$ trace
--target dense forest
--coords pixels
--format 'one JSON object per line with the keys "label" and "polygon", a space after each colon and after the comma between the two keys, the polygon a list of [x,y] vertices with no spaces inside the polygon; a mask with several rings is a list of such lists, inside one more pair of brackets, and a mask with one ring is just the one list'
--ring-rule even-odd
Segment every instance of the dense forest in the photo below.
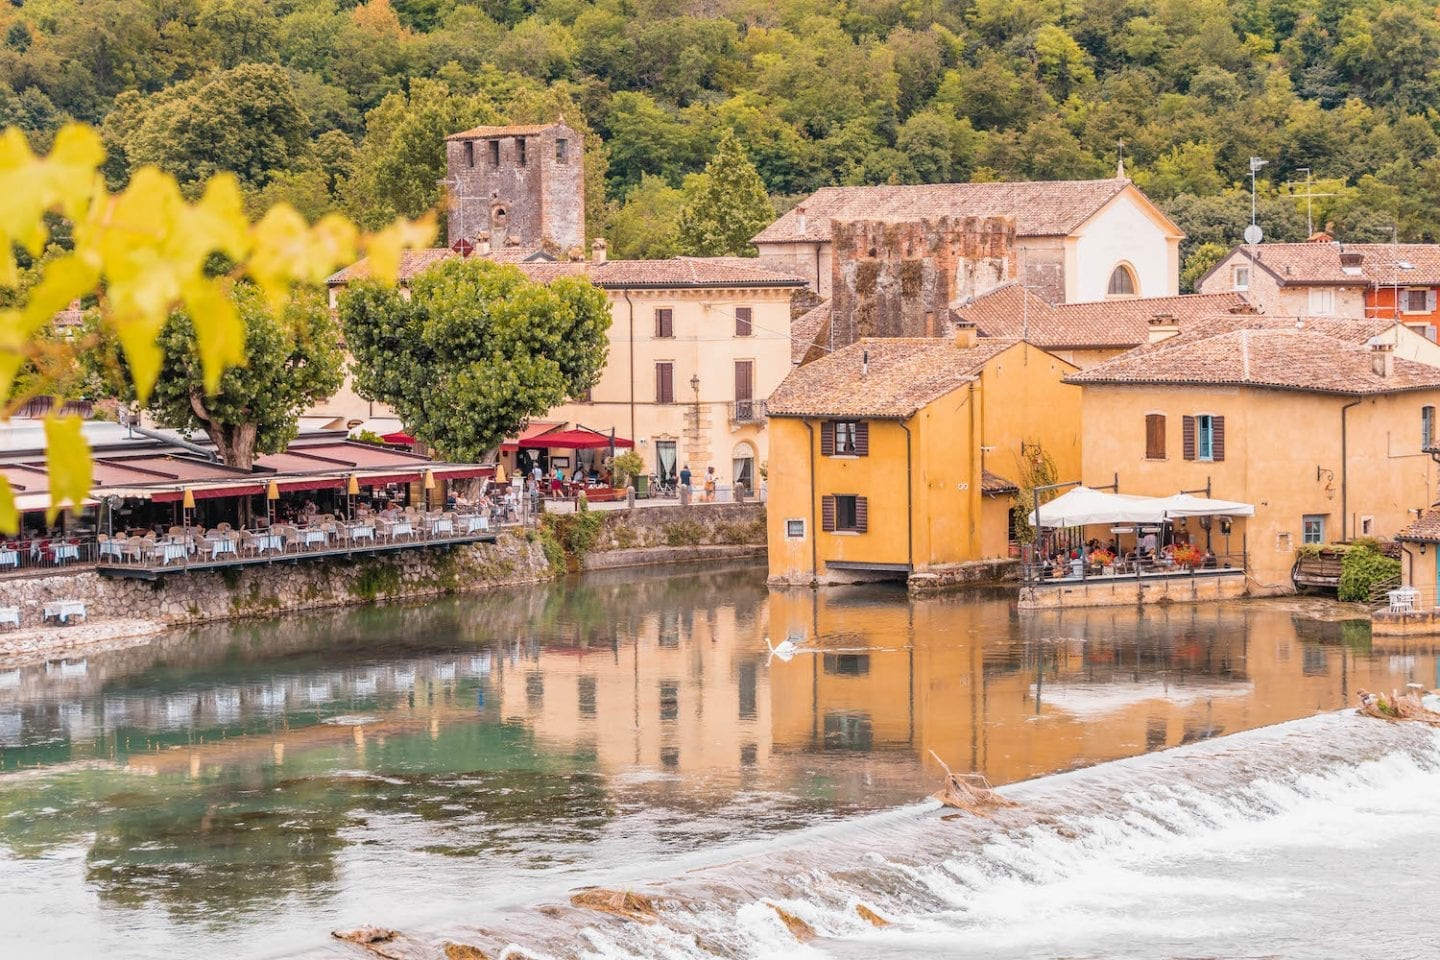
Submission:
{"label": "dense forest", "polygon": [[1331,221],[1344,239],[1440,240],[1440,26],[1435,8],[1412,0],[852,0],[368,0],[26,0],[0,14],[0,122],[20,126],[40,149],[69,118],[102,128],[110,154],[106,175],[119,184],[141,164],[157,164],[192,184],[221,169],[236,173],[255,207],[284,198],[310,217],[337,208],[372,226],[437,204],[445,134],[479,123],[564,119],[586,131],[590,232],[608,236],[614,257],[659,256],[685,251],[678,223],[688,197],[703,189],[703,170],[727,132],[734,132],[779,210],[821,185],[1112,176],[1122,148],[1128,173],[1188,231],[1185,271],[1190,278],[1237,238],[1249,215],[1248,158],[1264,157],[1259,215],[1271,239],[1300,239],[1306,234],[1306,169],[1311,175],[1315,226]]}

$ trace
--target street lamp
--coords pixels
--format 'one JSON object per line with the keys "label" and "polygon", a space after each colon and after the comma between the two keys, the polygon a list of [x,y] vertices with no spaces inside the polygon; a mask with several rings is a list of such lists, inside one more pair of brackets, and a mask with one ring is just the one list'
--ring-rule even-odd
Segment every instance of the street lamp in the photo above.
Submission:
{"label": "street lamp", "polygon": [[690,385],[698,400],[698,394],[700,386],[700,380],[697,372],[690,380]]}

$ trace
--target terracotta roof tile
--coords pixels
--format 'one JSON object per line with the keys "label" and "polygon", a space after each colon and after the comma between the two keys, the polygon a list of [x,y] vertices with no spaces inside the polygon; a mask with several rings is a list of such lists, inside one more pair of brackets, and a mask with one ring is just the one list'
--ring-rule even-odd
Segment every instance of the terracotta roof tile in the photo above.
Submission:
{"label": "terracotta roof tile", "polygon": [[1440,542],[1440,511],[1432,508],[1408,525],[1397,532],[1394,539],[1402,541]]}
{"label": "terracotta roof tile", "polygon": [[1394,357],[1392,376],[1380,376],[1373,371],[1371,350],[1312,330],[1291,328],[1245,328],[1207,337],[1186,337],[1129,352],[1066,378],[1067,382],[1079,384],[1149,384],[1250,386],[1291,391],[1351,395],[1370,395],[1440,388],[1440,368]]}
{"label": "terracotta roof tile", "polygon": [[963,349],[947,338],[866,338],[792,371],[767,400],[767,411],[771,416],[904,418],[969,381],[985,363],[1016,344],[1014,340],[982,340],[973,348]]}
{"label": "terracotta roof tile", "polygon": [[1226,313],[1231,309],[1248,307],[1247,301],[1238,293],[1204,294],[1114,300],[1054,305],[1012,281],[955,308],[956,315],[975,324],[983,336],[1022,337],[1045,349],[1108,347],[1130,348],[1148,342],[1151,319],[1159,315],[1171,315],[1182,328],[1200,318]]}
{"label": "terracotta roof tile", "polygon": [[556,123],[544,124],[514,125],[507,126],[501,125],[479,126],[446,136],[446,140],[462,140],[492,137],[521,136],[537,135],[562,124]]}
{"label": "terracotta roof tile", "polygon": [[[1023,236],[1066,236],[1130,184],[1128,180],[1108,179],[1084,181],[1039,181],[821,188],[754,237],[751,242],[810,242],[830,240],[832,220],[891,219],[902,220],[941,216],[1015,216],[1017,233]],[[803,207],[805,222],[802,230],[799,211]]]}
{"label": "terracotta roof tile", "polygon": [[[1354,285],[1359,284],[1440,285],[1440,244],[1337,244],[1325,242],[1271,243],[1256,245],[1240,245],[1234,249],[1275,277],[1283,285]],[[1348,272],[1341,259],[1341,252],[1359,254],[1361,261]]]}
{"label": "terracotta roof tile", "polygon": [[813,350],[818,355],[823,355],[825,347],[822,341],[827,338],[831,312],[830,300],[826,299],[791,322],[792,362],[796,364],[804,363]]}
{"label": "terracotta roof tile", "polygon": [[987,469],[982,471],[982,494],[990,496],[1019,493],[1018,485],[1011,481],[997,475]]}

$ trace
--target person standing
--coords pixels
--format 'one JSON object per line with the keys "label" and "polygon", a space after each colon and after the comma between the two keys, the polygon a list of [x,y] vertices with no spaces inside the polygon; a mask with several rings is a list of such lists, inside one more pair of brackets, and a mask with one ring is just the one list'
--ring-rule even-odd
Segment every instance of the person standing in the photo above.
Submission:
{"label": "person standing", "polygon": [[714,502],[715,498],[717,483],[717,477],[713,466],[708,466],[704,481],[704,502]]}
{"label": "person standing", "polygon": [[679,475],[680,486],[688,490],[691,486],[692,480],[692,474],[688,464],[684,464]]}

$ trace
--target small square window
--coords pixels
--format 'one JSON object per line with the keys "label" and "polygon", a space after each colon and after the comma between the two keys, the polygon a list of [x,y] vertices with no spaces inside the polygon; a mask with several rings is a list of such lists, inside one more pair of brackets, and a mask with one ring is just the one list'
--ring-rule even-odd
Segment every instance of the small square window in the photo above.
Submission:
{"label": "small square window", "polygon": [[500,166],[500,144],[499,140],[489,140],[488,144],[489,158],[491,166]]}
{"label": "small square window", "polygon": [[1250,270],[1249,266],[1236,266],[1234,269],[1234,276],[1233,289],[1236,291],[1245,291],[1249,290]]}
{"label": "small square window", "polygon": [[564,164],[568,162],[568,140],[564,138],[558,138],[555,142],[555,161],[559,164]]}
{"label": "small square window", "polygon": [[839,456],[858,456],[858,423],[853,421],[839,421],[834,424],[834,455]]}
{"label": "small square window", "polygon": [[804,539],[805,535],[805,520],[801,519],[786,519],[786,537],[790,539]]}
{"label": "small square window", "polygon": [[1423,313],[1429,311],[1428,297],[1428,290],[1423,288],[1402,290],[1402,311],[1408,313]]}
{"label": "small square window", "polygon": [[466,166],[472,168],[475,166],[475,162],[474,141],[464,141],[464,155]]}
{"label": "small square window", "polygon": [[518,166],[525,166],[527,161],[527,141],[522,138],[516,138],[516,161]]}
{"label": "small square window", "polygon": [[1307,544],[1323,544],[1325,540],[1326,515],[1304,515],[1303,524],[1302,543]]}
{"label": "small square window", "polygon": [[1309,292],[1309,311],[1311,315],[1320,316],[1330,316],[1335,314],[1335,290],[1330,288],[1312,288]]}

